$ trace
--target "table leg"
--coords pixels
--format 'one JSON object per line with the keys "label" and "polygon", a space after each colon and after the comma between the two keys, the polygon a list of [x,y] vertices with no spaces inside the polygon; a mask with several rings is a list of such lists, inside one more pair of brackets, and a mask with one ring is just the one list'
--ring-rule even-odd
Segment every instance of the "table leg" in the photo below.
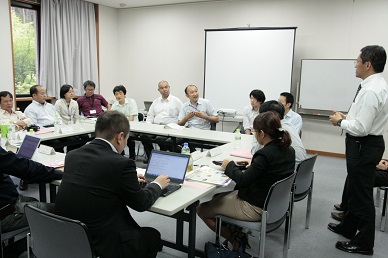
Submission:
{"label": "table leg", "polygon": [[50,184],[49,187],[50,201],[51,203],[55,203],[56,198],[56,194],[57,186],[53,184]]}
{"label": "table leg", "polygon": [[46,183],[39,183],[39,194],[40,202],[47,202],[46,189]]}
{"label": "table leg", "polygon": [[196,208],[199,202],[197,200],[197,202],[193,204],[188,207],[189,214],[189,227],[188,246],[188,257],[195,257],[196,249],[195,251],[195,246],[196,238],[195,240],[196,234]]}

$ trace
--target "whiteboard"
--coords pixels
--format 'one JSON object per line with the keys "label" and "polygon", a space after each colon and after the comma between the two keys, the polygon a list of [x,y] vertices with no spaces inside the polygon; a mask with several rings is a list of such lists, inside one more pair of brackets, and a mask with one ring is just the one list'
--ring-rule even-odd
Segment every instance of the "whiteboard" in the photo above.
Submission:
{"label": "whiteboard", "polygon": [[259,89],[263,91],[267,100],[277,100],[281,92],[290,92],[291,86],[294,51],[294,46],[296,27],[291,28],[257,28],[235,29],[206,30],[205,61],[204,97],[210,101],[216,110],[223,108],[236,109],[238,114],[241,114],[245,106],[250,105],[249,95],[252,90]]}
{"label": "whiteboard", "polygon": [[347,112],[352,102],[358,87],[362,80],[356,77],[355,76],[355,67],[353,59],[303,59],[301,65],[301,75],[299,92],[299,108],[319,110],[333,110]]}

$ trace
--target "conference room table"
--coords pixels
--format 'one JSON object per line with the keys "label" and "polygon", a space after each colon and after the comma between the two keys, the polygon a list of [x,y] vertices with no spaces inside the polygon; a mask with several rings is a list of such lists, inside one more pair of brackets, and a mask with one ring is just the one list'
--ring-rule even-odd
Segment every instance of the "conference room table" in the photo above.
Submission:
{"label": "conference room table", "polygon": [[[168,247],[187,253],[189,257],[204,256],[204,251],[195,249],[196,233],[196,209],[200,199],[210,194],[218,188],[215,185],[191,181],[185,181],[181,188],[174,193],[166,197],[160,197],[148,211],[161,215],[171,217],[176,219],[176,238],[174,243],[163,239],[163,244]],[[199,154],[198,159],[194,161],[194,167],[205,165],[216,166],[210,161],[215,160],[221,160],[226,157],[238,160],[242,158],[233,157],[229,155],[234,149],[234,134],[225,132],[202,130],[184,128],[180,130],[164,128],[164,125],[147,124],[143,122],[131,122],[131,131],[136,132],[178,138],[192,139],[210,142],[214,142],[222,146],[215,147],[220,151],[213,152],[217,156],[211,156],[208,150]],[[38,152],[34,160],[48,162],[56,162],[57,158],[64,158],[65,154],[57,153],[54,155],[45,155]],[[55,180],[50,185],[50,201],[55,203],[56,187],[60,184],[61,180]],[[253,139],[253,135],[242,135],[242,139],[241,146],[250,149]],[[187,246],[183,244],[184,234],[184,222],[188,222],[188,242]],[[52,133],[56,135],[66,137],[66,135],[73,136],[73,133],[65,134]],[[44,139],[54,139],[56,138],[47,134]],[[84,128],[84,132],[91,132]]]}

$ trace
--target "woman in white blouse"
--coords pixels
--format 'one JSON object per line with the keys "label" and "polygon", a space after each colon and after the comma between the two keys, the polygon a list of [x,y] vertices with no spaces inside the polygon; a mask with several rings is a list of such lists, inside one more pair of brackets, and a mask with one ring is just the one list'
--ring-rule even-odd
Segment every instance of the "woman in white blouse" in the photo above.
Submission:
{"label": "woman in white blouse", "polygon": [[79,120],[79,109],[78,105],[76,101],[72,99],[74,96],[73,86],[69,85],[66,84],[61,87],[60,92],[60,99],[55,102],[55,106],[56,110],[59,114],[61,117],[64,124],[74,124],[78,122]]}

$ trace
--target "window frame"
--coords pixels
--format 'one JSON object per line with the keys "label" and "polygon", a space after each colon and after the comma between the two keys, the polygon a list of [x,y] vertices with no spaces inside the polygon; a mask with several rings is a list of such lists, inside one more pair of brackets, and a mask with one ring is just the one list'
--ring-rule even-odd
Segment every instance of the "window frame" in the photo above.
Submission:
{"label": "window frame", "polygon": [[[38,2],[31,1],[25,0],[10,0],[11,4],[10,7],[14,7],[27,9],[32,10],[37,12],[37,20],[36,27],[37,33],[36,44],[37,42],[36,49],[37,53],[36,54],[36,62],[38,67],[36,68],[37,72],[37,81],[39,77],[40,66],[39,68],[40,62],[40,58],[41,42],[40,37],[41,39],[41,26],[40,22],[41,18],[41,14],[40,1]],[[19,98],[30,97],[30,93],[20,94],[16,94],[16,75],[14,75],[14,92],[15,98]],[[14,60],[13,58],[13,70],[15,74]],[[12,47],[12,51],[14,51],[13,46]],[[12,37],[12,42],[13,40],[13,35]]]}

